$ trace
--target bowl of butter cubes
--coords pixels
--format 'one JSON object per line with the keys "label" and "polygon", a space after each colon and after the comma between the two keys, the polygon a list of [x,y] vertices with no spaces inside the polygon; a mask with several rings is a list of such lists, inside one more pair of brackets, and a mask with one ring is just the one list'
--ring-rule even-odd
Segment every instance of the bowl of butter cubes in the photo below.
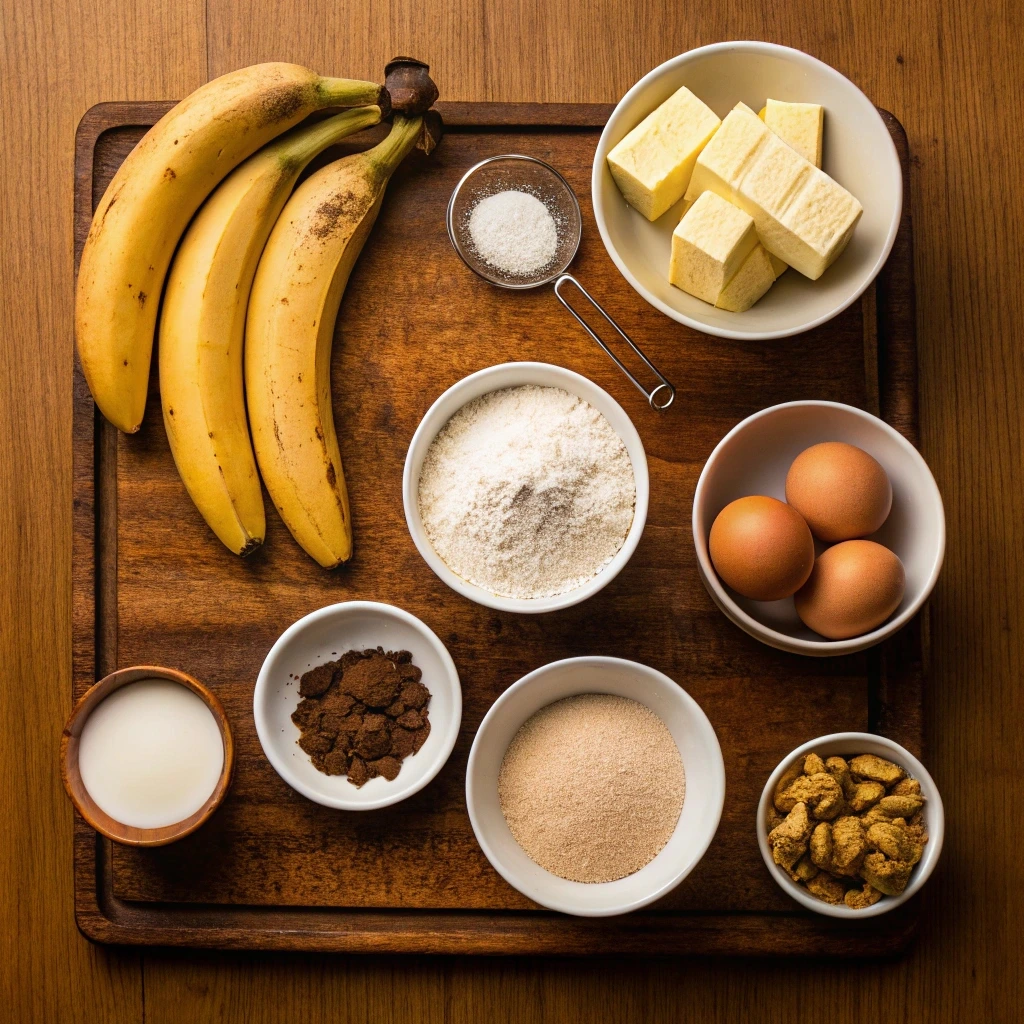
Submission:
{"label": "bowl of butter cubes", "polygon": [[597,145],[592,174],[592,196],[596,222],[609,255],[628,282],[649,303],[673,319],[705,333],[738,340],[767,340],[792,336],[821,325],[857,301],[882,268],[894,244],[902,213],[903,177],[898,153],[886,121],[867,97],[843,75],[806,53],[770,43],[743,41],[704,46],[667,61],[640,80],[616,106]]}

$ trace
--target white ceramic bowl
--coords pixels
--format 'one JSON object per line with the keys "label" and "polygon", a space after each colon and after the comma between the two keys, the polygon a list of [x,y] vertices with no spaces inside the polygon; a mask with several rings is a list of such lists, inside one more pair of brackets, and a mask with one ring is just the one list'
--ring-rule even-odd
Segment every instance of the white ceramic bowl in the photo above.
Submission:
{"label": "white ceramic bowl", "polygon": [[[808,909],[830,917],[858,919],[884,914],[905,902],[921,888],[934,870],[942,849],[944,837],[944,812],[942,800],[933,779],[918,759],[899,744],[882,736],[868,733],[848,732],[827,735],[810,741],[797,748],[781,762],[769,778],[759,802],[757,817],[757,839],[762,856],[773,878],[787,894]],[[898,764],[920,783],[925,802],[923,811],[928,837],[921,860],[914,868],[907,886],[899,896],[884,896],[873,906],[859,910],[851,909],[844,904],[832,905],[816,898],[789,877],[782,868],[774,863],[767,839],[768,813],[772,803],[775,786],[789,767],[813,751],[825,758],[832,756],[852,757],[861,754],[874,754]]]}
{"label": "white ceramic bowl", "polygon": [[[260,670],[254,692],[254,714],[257,733],[266,756],[280,776],[295,790],[316,803],[343,810],[372,810],[400,802],[425,787],[444,766],[455,744],[461,723],[462,697],[457,669],[442,642],[423,622],[401,609],[382,603],[354,601],[331,605],[308,614],[289,627],[273,645]],[[393,782],[377,776],[358,789],[342,776],[328,776],[318,771],[298,745],[299,731],[290,718],[300,700],[297,677],[313,666],[339,657],[348,650],[378,648],[410,651],[432,696],[428,706],[431,731],[420,751],[402,761],[401,772]]]}
{"label": "white ceramic bowl", "polygon": [[[704,466],[693,498],[692,529],[700,575],[713,600],[729,619],[752,636],[778,649],[813,656],[832,656],[859,651],[875,645],[903,627],[923,605],[938,579],[945,551],[945,525],[943,503],[932,474],[919,452],[896,430],[877,417],[848,405],[819,401],[800,401],[769,407],[740,422],[718,444]],[[724,586],[715,572],[707,545],[711,527],[719,512],[733,500],[748,495],[766,495],[785,501],[785,479],[791,463],[802,450],[823,441],[843,441],[866,450],[885,468],[893,487],[893,505],[888,519],[871,538],[896,552],[907,572],[904,598],[894,615],[873,631],[851,639],[830,641],[809,629],[798,618],[792,598],[771,602],[755,602]]]}
{"label": "white ceramic bowl", "polygon": [[[673,58],[648,73],[619,102],[608,121],[596,149],[592,175],[592,199],[596,222],[608,253],[628,282],[653,306],[675,320],[709,334],[735,339],[762,340],[792,336],[824,323],[856,301],[883,266],[895,240],[902,207],[902,173],[898,155],[884,122],[869,99],[842,74],[801,51],[765,42],[738,41],[704,46]],[[740,314],[719,310],[669,284],[667,276],[672,233],[681,216],[681,202],[652,224],[626,204],[607,167],[606,154],[641,120],[683,85],[690,89],[722,118],[741,100],[757,112],[768,99],[820,103],[825,107],[823,169],[853,194],[865,209],[847,249],[818,281],[811,281],[790,269],[753,308]]]}
{"label": "white ceramic bowl", "polygon": [[[526,675],[503,693],[486,714],[474,739],[467,768],[466,797],[470,819],[478,841],[489,861],[504,879],[530,899],[549,909],[580,916],[597,917],[621,914],[646,906],[673,890],[693,869],[709,847],[720,821],[725,795],[724,763],[716,734],[703,710],[680,686],[662,673],[638,663],[609,657],[582,657],[553,662]],[[608,883],[583,883],[564,880],[535,863],[513,838],[501,811],[498,794],[498,773],[508,745],[523,723],[541,708],[560,699],[582,693],[606,693],[631,698],[649,707],[667,726],[680,751],[686,778],[686,791],[680,819],[667,845],[649,864],[630,876]]]}
{"label": "white ceramic bowl", "polygon": [[[405,515],[410,534],[421,555],[437,576],[458,593],[481,605],[500,610],[523,613],[539,613],[567,608],[587,599],[607,585],[624,567],[637,547],[645,526],[649,497],[649,478],[646,457],[640,437],[625,411],[608,393],[582,375],[556,365],[533,362],[514,362],[489,367],[467,376],[446,390],[427,411],[412,438],[404,467],[403,496]],[[453,415],[467,403],[493,391],[528,384],[561,388],[585,400],[601,413],[623,441],[632,464],[636,490],[636,504],[632,523],[623,545],[605,568],[581,587],[554,597],[524,599],[498,596],[463,579],[448,567],[432,546],[421,519],[418,500],[419,478],[426,454],[435,437]]]}

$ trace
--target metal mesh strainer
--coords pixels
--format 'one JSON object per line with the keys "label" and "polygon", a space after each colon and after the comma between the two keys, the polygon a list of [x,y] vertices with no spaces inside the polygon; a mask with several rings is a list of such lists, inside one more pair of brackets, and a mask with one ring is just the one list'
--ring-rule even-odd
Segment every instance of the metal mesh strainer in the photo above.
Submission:
{"label": "metal mesh strainer", "polygon": [[[553,282],[556,297],[645,396],[653,408],[660,411],[668,408],[674,400],[675,389],[629,337],[573,276],[565,272],[578,251],[582,230],[582,218],[578,200],[568,183],[552,166],[536,158],[515,153],[487,158],[469,169],[456,186],[448,206],[447,227],[454,248],[469,268],[493,285],[514,290],[535,288]],[[510,275],[488,263],[475,249],[469,230],[470,215],[477,204],[486,197],[507,190],[517,190],[533,194],[546,205],[554,220],[557,232],[556,252],[548,263],[529,276]],[[575,286],[656,377],[659,383],[649,392],[612,350],[565,299],[561,291],[569,284]]]}

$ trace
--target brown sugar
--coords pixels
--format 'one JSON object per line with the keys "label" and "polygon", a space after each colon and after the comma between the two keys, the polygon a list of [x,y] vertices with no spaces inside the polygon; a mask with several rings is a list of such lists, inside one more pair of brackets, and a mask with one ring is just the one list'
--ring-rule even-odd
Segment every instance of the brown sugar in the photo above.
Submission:
{"label": "brown sugar", "polygon": [[422,671],[412,663],[409,651],[387,652],[381,649],[345,652],[339,660],[317,665],[301,676],[298,686],[302,700],[291,716],[300,733],[298,744],[318,770],[328,775],[343,775],[358,788],[377,775],[391,782],[399,775],[403,759],[419,751],[430,732],[427,706],[431,693],[421,681]]}
{"label": "brown sugar", "polygon": [[590,693],[565,698],[540,709],[521,727],[506,750],[499,773],[498,790],[501,809],[512,835],[533,861],[562,878],[580,882],[604,882],[622,878],[644,867],[665,847],[679,820],[685,793],[684,767],[678,747],[662,720],[645,705],[625,697]]}

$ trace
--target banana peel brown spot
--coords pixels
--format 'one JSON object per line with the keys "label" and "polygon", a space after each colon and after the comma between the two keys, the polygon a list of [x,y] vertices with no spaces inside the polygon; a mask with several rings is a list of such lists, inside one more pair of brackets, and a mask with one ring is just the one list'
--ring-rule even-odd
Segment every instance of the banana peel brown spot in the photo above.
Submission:
{"label": "banana peel brown spot", "polygon": [[326,474],[327,480],[332,489],[336,486],[337,478],[336,472],[332,462],[328,461]]}
{"label": "banana peel brown spot", "polygon": [[146,292],[139,290],[137,297],[140,307],[144,307],[146,301],[148,296]]}
{"label": "banana peel brown spot", "polygon": [[166,180],[172,180],[176,179],[176,173],[171,167],[167,167],[164,172],[163,177]]}
{"label": "banana peel brown spot", "polygon": [[[104,210],[102,217],[96,229],[101,228],[107,216],[117,201],[124,186],[122,182],[115,192]],[[90,230],[90,238],[92,235],[94,230]]]}
{"label": "banana peel brown spot", "polygon": [[273,124],[289,118],[302,108],[306,101],[305,86],[290,84],[283,88],[269,93],[261,98],[256,114],[256,121],[261,124]]}
{"label": "banana peel brown spot", "polygon": [[317,239],[322,240],[331,235],[342,222],[354,222],[361,219],[367,208],[365,196],[349,191],[332,196],[319,205],[315,212],[311,232]]}

